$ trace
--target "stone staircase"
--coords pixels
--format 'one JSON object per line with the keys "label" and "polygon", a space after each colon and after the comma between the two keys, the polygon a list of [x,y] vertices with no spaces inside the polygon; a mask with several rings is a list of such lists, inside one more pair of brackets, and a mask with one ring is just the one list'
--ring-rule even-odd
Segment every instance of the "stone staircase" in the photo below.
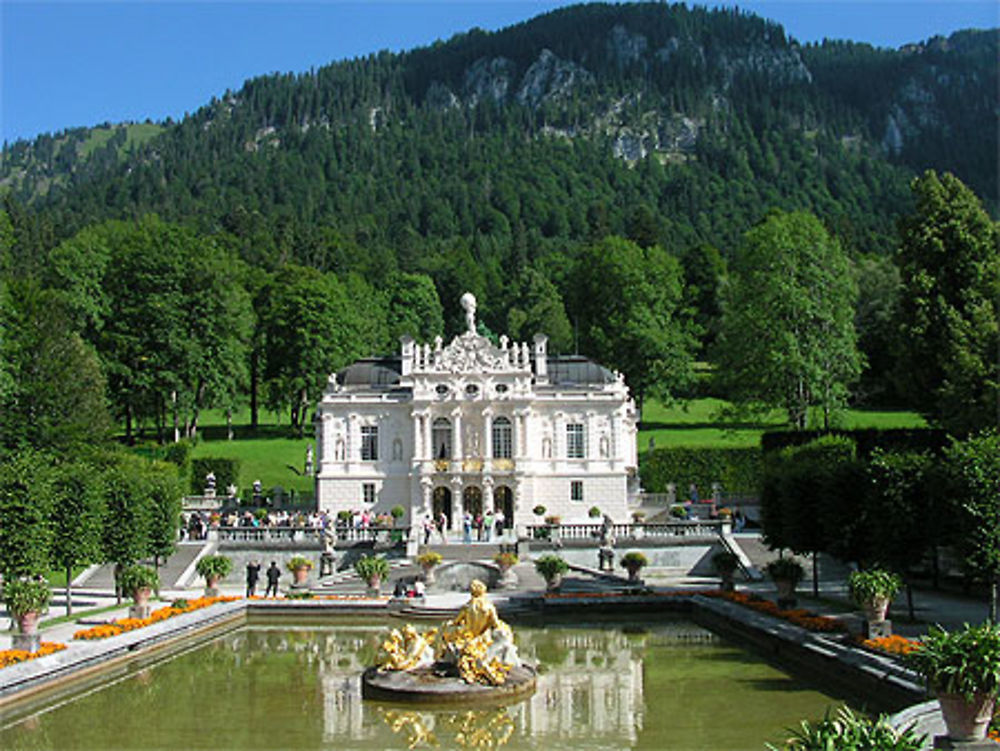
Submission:
{"label": "stone staircase", "polygon": [[[171,589],[179,586],[178,581],[197,557],[210,543],[204,541],[192,542],[185,541],[178,544],[176,551],[163,563],[159,567],[161,587],[165,589]],[[105,564],[87,570],[73,581],[74,589],[105,591],[114,591],[113,564]],[[140,564],[152,567],[154,561],[150,558],[139,561]]]}

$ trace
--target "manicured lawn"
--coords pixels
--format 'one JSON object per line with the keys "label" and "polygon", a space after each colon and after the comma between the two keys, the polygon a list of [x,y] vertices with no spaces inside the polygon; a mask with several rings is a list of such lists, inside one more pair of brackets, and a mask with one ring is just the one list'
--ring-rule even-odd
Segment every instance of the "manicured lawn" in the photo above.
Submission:
{"label": "manicured lawn", "polygon": [[[780,430],[788,428],[784,412],[774,411],[757,421],[747,422],[728,421],[719,417],[719,411],[728,404],[720,399],[706,398],[681,402],[669,407],[649,399],[643,409],[643,421],[638,440],[640,454],[646,452],[653,437],[656,447],[682,446],[689,447],[711,447],[734,448],[759,445],[761,435],[768,430]],[[848,410],[836,426],[850,429],[863,428],[895,428],[926,427],[925,421],[917,413],[898,411]]]}
{"label": "manicured lawn", "polygon": [[[298,438],[287,424],[287,417],[261,412],[261,424],[256,434],[249,431],[249,411],[244,409],[234,414],[235,440],[227,441],[224,414],[215,410],[202,415],[199,441],[192,453],[193,458],[212,456],[241,459],[240,492],[259,479],[266,490],[278,485],[286,489],[310,495],[314,492],[313,479],[302,475],[307,447],[316,442],[310,425],[302,439]],[[745,422],[729,421],[719,418],[719,412],[727,404],[720,399],[705,398],[682,402],[668,407],[650,399],[645,406],[638,442],[640,454],[648,451],[650,438],[654,438],[656,447],[742,447],[759,445],[761,435],[767,430],[781,430],[787,427],[784,412],[775,411],[758,421]],[[891,428],[924,427],[927,423],[913,412],[852,410],[842,416],[839,428]]]}

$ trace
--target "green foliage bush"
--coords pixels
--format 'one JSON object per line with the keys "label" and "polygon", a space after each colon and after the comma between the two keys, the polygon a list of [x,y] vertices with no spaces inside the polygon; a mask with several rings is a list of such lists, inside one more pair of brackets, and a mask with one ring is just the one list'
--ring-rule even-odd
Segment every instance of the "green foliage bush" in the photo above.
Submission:
{"label": "green foliage bush", "polygon": [[155,590],[159,588],[159,580],[157,572],[152,568],[140,565],[132,565],[124,568],[121,573],[120,578],[121,585],[123,592],[131,594],[140,589],[149,588]]}
{"label": "green foliage bush", "polygon": [[416,561],[419,565],[425,568],[431,568],[441,564],[443,560],[442,555],[434,551],[427,551],[417,556]]}
{"label": "green foliage bush", "polygon": [[16,618],[30,612],[46,612],[51,598],[51,592],[47,582],[31,578],[11,578],[3,583],[3,599],[11,616]]}
{"label": "green foliage bush", "polygon": [[765,570],[768,576],[773,580],[790,580],[797,583],[804,577],[804,569],[798,562],[790,558],[779,558],[772,561],[765,565]]}
{"label": "green foliage bush", "polygon": [[761,448],[765,454],[777,451],[792,446],[804,445],[824,436],[832,435],[847,438],[855,443],[859,455],[866,456],[876,449],[904,451],[922,451],[927,450],[939,452],[949,443],[946,431],[927,428],[892,428],[886,429],[868,428],[869,429],[819,431],[815,430],[787,431],[768,431],[761,436]]}
{"label": "green foliage bush", "polygon": [[185,475],[189,471],[189,467],[191,459],[192,443],[186,440],[183,440],[167,445],[163,453],[163,460],[177,466],[179,472]]}
{"label": "green foliage bush", "polygon": [[648,559],[643,553],[636,551],[632,551],[627,553],[621,558],[620,563],[621,566],[631,571],[633,569],[638,570],[648,565]]}
{"label": "green foliage bush", "polygon": [[1000,626],[985,623],[979,626],[966,625],[961,631],[948,632],[939,627],[931,627],[918,648],[906,656],[906,662],[926,678],[931,687],[937,692],[959,694],[970,700],[976,693],[997,696],[1000,691]]}
{"label": "green foliage bush", "polygon": [[533,562],[537,572],[548,581],[558,575],[565,574],[569,569],[567,562],[559,556],[548,554],[540,557]]}
{"label": "green foliage bush", "polygon": [[642,462],[641,471],[644,486],[651,492],[666,492],[667,484],[673,482],[679,489],[686,488],[693,483],[702,488],[708,488],[715,482],[721,483],[724,490],[742,492],[754,492],[759,488],[763,469],[761,450],[755,447],[722,449],[718,448],[672,448],[659,448],[645,454]]}
{"label": "green foliage bush", "polygon": [[803,720],[799,727],[791,730],[792,735],[779,747],[767,744],[769,751],[919,751],[924,748],[924,736],[918,736],[912,726],[897,730],[891,726],[886,716],[880,715],[874,720],[866,716],[853,713],[847,706],[838,710],[835,718],[830,718],[829,709],[823,719],[813,725]]}
{"label": "green foliage bush", "polygon": [[211,577],[221,579],[225,578],[232,570],[232,561],[228,557],[221,555],[207,555],[198,560],[196,564],[196,573],[207,580]]}
{"label": "green foliage bush", "polygon": [[862,606],[876,599],[886,599],[891,600],[902,587],[902,580],[897,574],[881,569],[876,568],[863,571],[851,572],[848,578],[848,585],[852,600],[857,604]]}
{"label": "green foliage bush", "polygon": [[714,554],[711,560],[714,570],[720,573],[730,573],[735,571],[739,565],[739,558],[734,554],[728,551],[721,551]]}
{"label": "green foliage bush", "polygon": [[289,571],[294,571],[301,568],[312,569],[313,567],[313,562],[304,556],[296,555],[289,559],[286,565]]}
{"label": "green foliage bush", "polygon": [[383,581],[388,577],[390,570],[389,562],[383,556],[362,556],[354,565],[355,571],[360,578],[366,582],[376,576]]}
{"label": "green foliage bush", "polygon": [[191,460],[191,492],[196,495],[200,495],[205,490],[205,479],[209,472],[213,472],[215,476],[217,493],[221,494],[230,485],[238,485],[241,462],[236,458],[214,457],[203,457]]}

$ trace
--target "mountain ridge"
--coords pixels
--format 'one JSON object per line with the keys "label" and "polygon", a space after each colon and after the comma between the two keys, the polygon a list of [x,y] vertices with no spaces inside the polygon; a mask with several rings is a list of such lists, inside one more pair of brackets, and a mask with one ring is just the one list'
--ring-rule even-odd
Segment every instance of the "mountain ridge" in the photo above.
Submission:
{"label": "mountain ridge", "polygon": [[[383,52],[301,73],[254,77],[139,144],[117,136],[85,152],[86,135],[47,136],[3,148],[0,182],[17,199],[51,215],[62,237],[101,217],[123,217],[151,211],[214,228],[232,229],[238,211],[261,214],[274,244],[278,220],[292,223],[299,247],[311,224],[328,224],[357,244],[374,241],[405,259],[399,238],[412,231],[426,242],[458,237],[501,236],[503,263],[514,252],[516,230],[539,231],[543,240],[590,237],[594,230],[574,216],[605,203],[612,231],[624,227],[635,203],[647,203],[664,218],[660,234],[680,248],[705,241],[728,245],[769,206],[809,208],[843,230],[848,243],[867,253],[884,249],[896,215],[907,206],[906,184],[913,173],[928,167],[954,171],[996,209],[996,116],[990,92],[996,91],[996,31],[966,31],[889,51],[849,41],[799,45],[777,24],[744,12],[653,4],[565,7],[493,33],[475,29],[434,45],[398,54]],[[487,172],[506,196],[471,200],[460,187],[483,181]],[[729,217],[700,223],[699,214],[711,211],[720,180],[736,194],[719,199]],[[539,184],[541,208],[525,212],[528,187]],[[533,164],[550,173],[550,180],[528,175]],[[401,177],[421,185],[385,185]]]}

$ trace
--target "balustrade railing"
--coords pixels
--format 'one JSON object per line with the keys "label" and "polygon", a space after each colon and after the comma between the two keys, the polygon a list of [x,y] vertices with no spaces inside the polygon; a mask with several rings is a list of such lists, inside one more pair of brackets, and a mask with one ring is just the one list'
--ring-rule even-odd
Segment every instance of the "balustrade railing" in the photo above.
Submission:
{"label": "balustrade railing", "polygon": [[[221,542],[252,542],[323,545],[325,533],[323,529],[314,527],[295,527],[287,526],[265,527],[221,526],[209,532],[214,532],[216,539]],[[344,526],[335,526],[330,531],[335,541],[340,542],[404,542],[409,539],[410,527],[396,527],[392,528],[374,527],[359,528]]]}
{"label": "balustrade railing", "polygon": [[[684,537],[715,537],[729,531],[729,520],[698,520],[643,524],[639,523],[633,524],[616,523],[611,526],[611,532],[618,544],[625,540],[646,540],[669,539]],[[527,527],[528,539],[544,539],[568,541],[573,540],[587,540],[598,541],[603,534],[604,525],[600,523],[579,523],[581,524],[532,525]]]}

